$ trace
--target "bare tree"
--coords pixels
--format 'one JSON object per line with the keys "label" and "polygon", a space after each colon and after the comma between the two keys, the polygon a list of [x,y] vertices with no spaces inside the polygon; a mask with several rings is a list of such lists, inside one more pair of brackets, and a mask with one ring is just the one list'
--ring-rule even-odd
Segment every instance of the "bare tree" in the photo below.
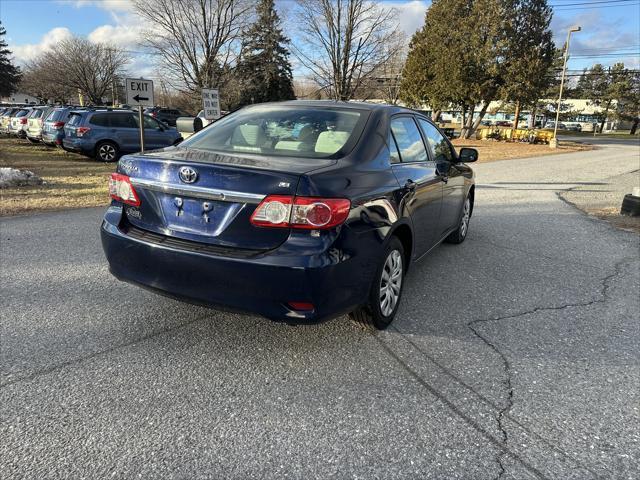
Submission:
{"label": "bare tree", "polygon": [[90,103],[100,105],[105,97],[111,97],[114,83],[124,74],[123,69],[129,61],[128,55],[120,49],[99,43],[93,43],[86,39],[75,37],[58,43],[52,49],[43,53],[27,66],[27,71],[31,74],[26,77],[27,85],[31,82],[30,90],[43,99],[56,100],[67,100],[70,95],[80,92],[87,97]]}
{"label": "bare tree", "polygon": [[303,65],[311,71],[316,81],[330,92],[330,96],[337,100],[349,100],[370,76],[394,55],[389,46],[399,43],[394,40],[398,34],[398,25],[394,18],[394,10],[384,8],[365,0],[297,0],[298,8],[298,23],[300,30],[300,43],[293,49],[295,54]]}
{"label": "bare tree", "polygon": [[250,18],[252,11],[252,3],[248,0],[133,0],[135,9],[150,25],[144,36],[146,45],[161,58],[168,83],[183,92],[198,93],[204,88],[220,86],[228,72],[230,64],[236,61],[240,48],[240,37]]}

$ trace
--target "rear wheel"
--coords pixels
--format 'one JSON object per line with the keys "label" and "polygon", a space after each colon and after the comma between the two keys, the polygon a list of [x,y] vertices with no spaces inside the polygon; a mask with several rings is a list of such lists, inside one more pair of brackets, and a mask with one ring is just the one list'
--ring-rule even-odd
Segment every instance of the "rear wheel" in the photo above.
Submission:
{"label": "rear wheel", "polygon": [[465,239],[468,232],[470,219],[471,215],[471,199],[469,195],[468,195],[463,205],[460,221],[457,229],[448,236],[445,241],[449,243],[458,244],[462,243]]}
{"label": "rear wheel", "polygon": [[32,137],[28,137],[26,138],[30,141],[28,142],[34,143],[38,143],[39,141],[38,139],[30,138]]}
{"label": "rear wheel", "polygon": [[361,325],[368,328],[385,329],[393,321],[399,306],[402,292],[405,269],[405,258],[403,245],[397,237],[392,237],[384,252],[381,262],[376,272],[367,303],[350,314],[351,319]]}
{"label": "rear wheel", "polygon": [[97,145],[95,150],[97,159],[103,162],[114,162],[118,160],[120,155],[119,148],[115,143],[111,142],[102,142]]}

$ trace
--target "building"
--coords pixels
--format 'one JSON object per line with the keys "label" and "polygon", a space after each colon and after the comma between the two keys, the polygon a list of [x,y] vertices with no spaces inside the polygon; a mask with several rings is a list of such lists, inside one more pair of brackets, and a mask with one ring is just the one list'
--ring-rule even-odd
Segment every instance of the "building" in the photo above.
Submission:
{"label": "building", "polygon": [[4,104],[8,104],[12,105],[13,104],[17,105],[30,104],[38,104],[39,102],[37,98],[31,95],[19,92],[16,92],[7,97],[0,98],[0,103]]}

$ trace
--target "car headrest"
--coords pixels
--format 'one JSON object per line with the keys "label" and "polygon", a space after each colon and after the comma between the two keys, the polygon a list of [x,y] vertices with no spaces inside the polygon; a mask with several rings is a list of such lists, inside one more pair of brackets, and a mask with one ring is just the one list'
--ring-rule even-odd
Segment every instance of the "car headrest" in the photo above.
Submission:
{"label": "car headrest", "polygon": [[259,146],[263,144],[265,140],[265,133],[259,125],[247,124],[237,126],[233,133],[231,141],[232,145],[239,146]]}
{"label": "car headrest", "polygon": [[326,131],[319,134],[316,142],[315,149],[315,153],[322,153],[331,154],[335,153],[343,147],[349,137],[349,132],[341,131]]}

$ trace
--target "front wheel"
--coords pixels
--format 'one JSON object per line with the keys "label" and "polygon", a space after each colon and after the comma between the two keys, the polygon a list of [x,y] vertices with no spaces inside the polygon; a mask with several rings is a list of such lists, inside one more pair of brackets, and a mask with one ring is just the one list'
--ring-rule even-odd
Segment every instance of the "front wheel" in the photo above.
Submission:
{"label": "front wheel", "polygon": [[97,145],[95,150],[97,159],[103,162],[116,162],[119,158],[120,154],[118,146],[114,143],[110,142],[102,142]]}
{"label": "front wheel", "polygon": [[448,236],[445,241],[449,243],[458,244],[462,243],[465,239],[468,232],[472,208],[471,205],[471,199],[469,195],[465,199],[462,210],[460,221],[457,229]]}
{"label": "front wheel", "polygon": [[351,319],[361,325],[368,328],[385,329],[393,321],[399,306],[402,292],[405,269],[405,258],[403,245],[397,237],[392,237],[386,248],[379,266],[376,272],[367,303],[350,314]]}

